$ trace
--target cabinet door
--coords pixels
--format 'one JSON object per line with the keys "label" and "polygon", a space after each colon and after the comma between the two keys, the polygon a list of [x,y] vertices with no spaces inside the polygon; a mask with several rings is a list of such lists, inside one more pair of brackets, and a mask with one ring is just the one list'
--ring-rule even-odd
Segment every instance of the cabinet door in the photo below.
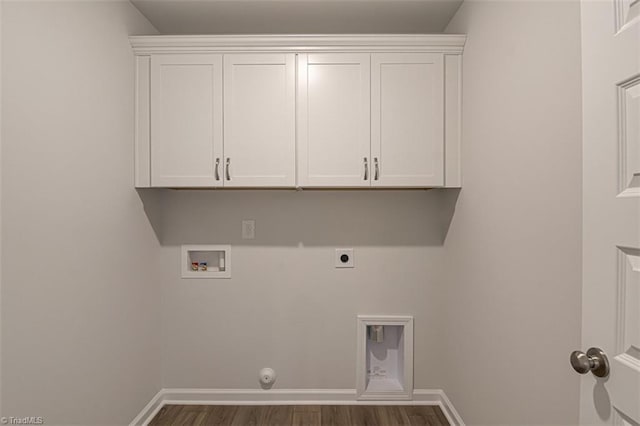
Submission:
{"label": "cabinet door", "polygon": [[295,54],[224,54],[224,148],[225,160],[224,187],[295,187]]}
{"label": "cabinet door", "polygon": [[177,54],[173,55],[151,55],[151,185],[158,187],[212,187],[221,185],[221,163],[216,171],[216,162],[221,162],[222,152],[222,56],[205,54]]}
{"label": "cabinet door", "polygon": [[372,55],[372,145],[372,186],[421,187],[442,186],[444,182],[444,104],[443,55],[426,53],[385,53]]}
{"label": "cabinet door", "polygon": [[337,53],[335,54],[301,54],[298,58],[298,180],[300,187],[353,187],[370,186],[370,54],[347,54]]}

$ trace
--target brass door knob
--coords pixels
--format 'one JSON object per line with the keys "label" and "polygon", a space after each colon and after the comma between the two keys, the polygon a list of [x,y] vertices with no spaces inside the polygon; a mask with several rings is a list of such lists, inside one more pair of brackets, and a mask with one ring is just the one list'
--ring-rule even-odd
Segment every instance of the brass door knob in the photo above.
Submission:
{"label": "brass door knob", "polygon": [[610,369],[608,359],[606,355],[602,349],[593,347],[589,349],[586,354],[580,351],[575,351],[571,353],[570,362],[574,370],[580,374],[585,374],[591,371],[596,377],[608,377]]}

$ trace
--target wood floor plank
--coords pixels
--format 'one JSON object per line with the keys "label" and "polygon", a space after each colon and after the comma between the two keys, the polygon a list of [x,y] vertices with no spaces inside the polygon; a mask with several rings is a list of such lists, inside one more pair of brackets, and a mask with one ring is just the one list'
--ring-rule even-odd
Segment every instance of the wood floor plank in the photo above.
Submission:
{"label": "wood floor plank", "polygon": [[409,421],[408,426],[427,426],[428,424],[423,417],[419,415],[410,414],[408,415],[408,419]]}
{"label": "wood floor plank", "polygon": [[410,420],[410,426],[419,425],[425,425],[432,426],[447,425],[446,418],[444,423],[440,420],[436,412],[441,410],[436,406],[407,406],[405,409]]}
{"label": "wood floor plank", "polygon": [[189,426],[202,425],[204,420],[206,416],[206,410],[205,406],[193,406],[190,405],[186,406],[182,406],[175,419],[171,424],[177,426]]}
{"label": "wood floor plank", "polygon": [[321,410],[319,406],[294,406],[291,426],[322,426],[321,414]]}
{"label": "wood floor plank", "polygon": [[291,425],[293,420],[294,412],[294,406],[275,405],[273,406],[263,406],[259,424],[263,426],[272,426]]}
{"label": "wood floor plank", "polygon": [[238,406],[238,407],[231,423],[230,422],[230,426],[257,426],[260,424],[259,421],[262,414],[261,412],[263,406]]}
{"label": "wood floor plank", "polygon": [[349,412],[349,407],[342,405],[337,406],[333,405],[327,405],[323,406],[320,406],[321,418],[321,422],[322,426],[334,426],[351,425],[352,423],[351,418]]}
{"label": "wood floor plank", "polygon": [[436,413],[436,410],[432,407],[428,407],[429,409],[426,414],[427,418],[428,421],[430,425],[437,426],[442,424]]}
{"label": "wood floor plank", "polygon": [[378,425],[399,426],[409,425],[409,420],[405,412],[401,406],[375,406],[374,408]]}
{"label": "wood floor plank", "polygon": [[370,406],[358,405],[356,406],[349,406],[349,413],[352,425],[363,426],[380,426],[380,424],[376,418],[375,410],[375,406]]}
{"label": "wood floor plank", "polygon": [[153,426],[264,426],[449,426],[443,411],[437,406],[406,406],[402,405],[384,406],[350,405],[294,406],[272,405],[265,406],[195,405],[167,405],[160,410],[148,425]]}
{"label": "wood floor plank", "polygon": [[294,410],[294,411],[303,412],[321,412],[321,410],[323,406],[315,405],[295,405],[297,406],[292,406]]}
{"label": "wood floor plank", "polygon": [[179,410],[179,405],[176,410],[176,406],[170,405],[166,405],[162,407],[149,424],[149,426],[156,426],[160,425],[169,424],[175,419],[175,416]]}
{"label": "wood floor plank", "polygon": [[204,421],[206,426],[227,426],[231,424],[238,408],[238,406],[224,405],[220,405],[216,406],[208,406],[207,416]]}
{"label": "wood floor plank", "polygon": [[438,406],[434,406],[434,411],[440,422],[440,424],[445,425],[449,425],[449,421],[447,419],[442,409]]}

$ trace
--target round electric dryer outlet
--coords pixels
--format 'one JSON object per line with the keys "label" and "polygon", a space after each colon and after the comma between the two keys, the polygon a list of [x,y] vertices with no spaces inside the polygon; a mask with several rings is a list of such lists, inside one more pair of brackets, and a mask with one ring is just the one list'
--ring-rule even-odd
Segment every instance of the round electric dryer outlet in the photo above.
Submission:
{"label": "round electric dryer outlet", "polygon": [[335,268],[354,268],[354,252],[353,248],[337,248],[335,251]]}
{"label": "round electric dryer outlet", "polygon": [[270,368],[264,368],[259,371],[259,380],[262,386],[264,387],[268,387],[272,386],[276,379],[276,374],[274,370]]}

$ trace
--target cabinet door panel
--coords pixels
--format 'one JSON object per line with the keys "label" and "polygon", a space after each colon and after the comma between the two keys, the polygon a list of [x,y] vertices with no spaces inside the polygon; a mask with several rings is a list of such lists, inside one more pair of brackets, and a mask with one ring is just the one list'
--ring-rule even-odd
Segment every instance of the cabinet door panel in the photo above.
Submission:
{"label": "cabinet door panel", "polygon": [[370,56],[366,54],[300,54],[299,58],[298,71],[299,118],[298,127],[298,143],[299,155],[298,161],[299,185],[309,187],[351,187],[370,186],[370,171],[368,167],[370,160]]}
{"label": "cabinet door panel", "polygon": [[188,55],[152,55],[151,63],[151,185],[158,187],[211,187],[222,185],[221,175],[216,176],[215,163],[222,155],[222,55]]}
{"label": "cabinet door panel", "polygon": [[443,55],[423,53],[390,53],[372,55],[372,128],[373,186],[392,186],[411,187],[442,186],[444,182],[444,106]]}
{"label": "cabinet door panel", "polygon": [[295,187],[295,54],[229,54],[224,57],[224,140],[225,162],[229,162],[229,174],[225,173],[224,187]]}

